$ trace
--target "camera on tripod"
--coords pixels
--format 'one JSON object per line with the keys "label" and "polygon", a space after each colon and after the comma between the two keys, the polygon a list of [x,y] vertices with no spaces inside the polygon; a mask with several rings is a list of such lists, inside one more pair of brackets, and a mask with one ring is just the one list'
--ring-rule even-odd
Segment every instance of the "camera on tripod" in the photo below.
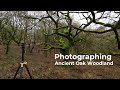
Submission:
{"label": "camera on tripod", "polygon": [[20,72],[20,79],[24,78],[23,77],[23,68],[25,67],[30,78],[31,80],[32,78],[32,76],[27,66],[27,62],[25,61],[24,60],[25,49],[25,45],[24,41],[21,41],[22,54],[22,62],[20,63],[18,68],[15,74],[13,79],[15,79],[18,73],[19,70]]}

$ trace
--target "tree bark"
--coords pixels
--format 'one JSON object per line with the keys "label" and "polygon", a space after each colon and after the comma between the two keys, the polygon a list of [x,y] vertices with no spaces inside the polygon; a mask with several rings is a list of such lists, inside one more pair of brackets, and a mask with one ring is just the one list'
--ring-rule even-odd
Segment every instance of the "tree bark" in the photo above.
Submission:
{"label": "tree bark", "polygon": [[113,29],[113,32],[114,30],[116,41],[117,39],[118,48],[120,51],[120,42],[119,35],[117,31],[117,29]]}
{"label": "tree bark", "polygon": [[8,54],[9,48],[9,44],[6,44],[6,50],[5,54]]}

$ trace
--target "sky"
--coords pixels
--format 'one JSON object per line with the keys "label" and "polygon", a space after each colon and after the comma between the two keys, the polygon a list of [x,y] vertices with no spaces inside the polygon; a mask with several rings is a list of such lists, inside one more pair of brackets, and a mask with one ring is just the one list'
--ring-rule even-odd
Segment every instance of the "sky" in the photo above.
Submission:
{"label": "sky", "polygon": [[[83,23],[87,23],[86,22],[85,18],[84,20],[81,20],[79,19],[84,17],[82,15],[74,14],[73,13],[73,17],[74,21],[75,21],[81,24]],[[117,18],[111,18],[114,20],[110,20],[112,19],[107,17],[107,19],[101,19],[100,22],[107,23],[113,23],[115,19],[117,21],[119,18],[116,19]],[[103,16],[109,16],[106,14],[110,14],[111,17],[116,17],[118,15],[113,12],[110,13],[110,11],[106,11],[105,15]],[[90,27],[92,29],[98,28],[100,25],[96,24],[98,25],[92,23],[88,28]],[[96,18],[98,18],[102,15],[99,13],[97,15],[96,13]],[[105,28],[108,29],[110,28]]]}
{"label": "sky", "polygon": [[[85,19],[81,20],[80,19],[84,18],[82,14],[75,13],[71,13],[71,16],[73,20],[74,21],[78,24],[80,25],[84,23],[87,23]],[[29,14],[34,14],[35,13],[39,18],[39,14],[41,14],[44,15],[45,13],[45,11],[39,11],[39,12],[38,14],[38,11],[29,11]],[[104,15],[105,16],[111,15],[109,16],[114,17],[118,14],[115,14],[113,11],[109,12],[111,11],[106,11]],[[106,23],[113,23],[113,20],[111,20],[111,19],[112,18],[109,18],[105,19],[101,19],[100,21]],[[87,28],[95,29],[99,27],[101,25],[97,25],[93,23]],[[96,18],[98,18],[102,15],[99,13],[97,15],[96,13]],[[120,19],[119,18],[115,19],[115,18],[113,18],[112,19],[116,20]],[[87,16],[87,14],[83,14],[86,16]],[[108,29],[110,28],[105,28]],[[64,10],[64,12],[65,12],[65,11]],[[95,12],[96,12],[96,11],[95,10]],[[90,14],[90,13],[89,12],[89,14]]]}

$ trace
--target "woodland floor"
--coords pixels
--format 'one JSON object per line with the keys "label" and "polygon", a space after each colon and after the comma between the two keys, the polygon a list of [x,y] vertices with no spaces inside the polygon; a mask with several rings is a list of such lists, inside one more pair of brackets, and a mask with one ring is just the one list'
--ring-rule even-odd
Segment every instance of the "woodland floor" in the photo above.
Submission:
{"label": "woodland floor", "polygon": [[[75,65],[73,66],[55,66],[54,64],[56,60],[54,58],[54,50],[52,50],[51,55],[49,51],[47,56],[46,58],[42,50],[39,54],[37,51],[37,49],[34,49],[33,53],[26,53],[25,56],[25,61],[29,62],[28,63],[27,65],[34,79],[120,79],[120,56],[112,56],[112,60],[114,61],[114,65],[112,66],[79,66],[81,65],[77,66]],[[0,79],[13,79],[13,78],[18,67],[20,62],[21,62],[21,47],[20,47],[16,45],[12,45],[8,54],[3,54],[5,53],[4,46],[0,46]],[[29,77],[27,73],[25,68],[24,67],[23,78],[28,79],[26,78],[30,78]],[[19,78],[19,74],[18,72],[17,78]],[[56,53],[58,52],[56,49]]]}

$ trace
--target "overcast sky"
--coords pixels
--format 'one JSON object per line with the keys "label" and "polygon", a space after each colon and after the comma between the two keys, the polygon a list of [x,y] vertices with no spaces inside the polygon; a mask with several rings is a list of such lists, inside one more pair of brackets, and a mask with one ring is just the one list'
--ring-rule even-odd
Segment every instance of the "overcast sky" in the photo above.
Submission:
{"label": "overcast sky", "polygon": [[[80,25],[84,23],[87,23],[87,21],[85,19],[81,20],[82,18],[84,18],[82,14],[78,14],[78,13],[71,13],[71,16],[73,20]],[[38,11],[29,11],[29,14],[34,14],[35,13],[39,17],[39,14],[42,14],[43,15],[45,14],[45,11],[39,11],[39,13],[38,13]],[[111,20],[111,18],[103,19],[100,20],[101,22],[104,22],[104,23],[113,23],[113,20]],[[105,13],[104,16],[107,16],[109,14],[112,17],[116,16],[116,14],[112,12],[110,13],[110,11],[107,11]],[[90,27],[91,29],[94,29],[100,26],[100,25],[97,25],[92,23],[88,28]],[[96,14],[96,18],[99,18],[101,15],[100,13]],[[117,19],[114,19],[114,20],[117,20],[118,18]],[[87,14],[84,14],[86,16]],[[90,14],[89,12],[88,14]],[[65,11],[64,11],[65,12]],[[113,18],[112,18],[113,19]],[[108,29],[108,28],[107,28]]]}

